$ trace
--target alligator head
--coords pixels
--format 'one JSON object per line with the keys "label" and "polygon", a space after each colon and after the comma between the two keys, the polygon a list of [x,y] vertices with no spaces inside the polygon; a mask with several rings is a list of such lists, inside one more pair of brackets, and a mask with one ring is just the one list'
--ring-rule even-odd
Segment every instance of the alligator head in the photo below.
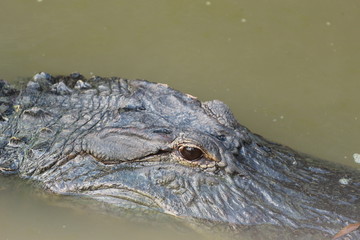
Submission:
{"label": "alligator head", "polygon": [[[87,82],[67,77],[52,78],[44,74],[37,77],[12,103],[16,111],[3,118],[0,127],[2,134],[0,169],[3,173],[17,173],[21,176],[41,182],[43,187],[55,193],[87,195],[125,208],[151,208],[173,215],[238,225],[270,224],[295,228],[315,229],[332,234],[342,226],[357,220],[360,214],[360,179],[358,171],[335,165],[298,153],[287,147],[267,141],[239,124],[225,104],[217,100],[202,102],[193,97],[174,90],[165,85],[141,80],[108,79],[94,78]],[[349,179],[346,185],[340,183],[342,178]]]}

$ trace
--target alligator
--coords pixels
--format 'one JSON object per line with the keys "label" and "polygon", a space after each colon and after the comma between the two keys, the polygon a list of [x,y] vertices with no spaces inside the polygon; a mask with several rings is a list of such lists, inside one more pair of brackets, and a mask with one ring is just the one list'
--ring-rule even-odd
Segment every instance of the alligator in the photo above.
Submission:
{"label": "alligator", "polygon": [[[301,229],[305,232],[319,232],[324,236],[331,236],[348,224],[360,221],[360,170],[322,160],[296,151],[286,146],[272,142],[252,132],[237,121],[226,104],[218,100],[203,102],[192,96],[173,89],[166,85],[142,80],[129,80],[117,77],[105,78],[95,76],[88,79],[77,73],[66,76],[54,76],[43,72],[37,74],[21,88],[15,88],[4,81],[0,81],[0,175],[16,175],[34,182],[47,191],[57,194],[86,196],[124,208],[151,209],[179,217],[217,223],[224,223],[230,226],[256,226],[261,225]],[[355,231],[347,235],[348,239],[359,239],[360,231]]]}

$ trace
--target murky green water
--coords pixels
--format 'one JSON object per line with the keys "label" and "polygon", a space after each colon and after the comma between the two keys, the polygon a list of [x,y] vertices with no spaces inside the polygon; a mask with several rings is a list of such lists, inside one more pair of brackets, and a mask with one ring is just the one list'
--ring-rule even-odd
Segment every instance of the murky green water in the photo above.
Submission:
{"label": "murky green water", "polygon": [[[314,1],[264,0],[257,1],[245,0],[182,0],[174,1],[156,0],[152,1],[138,0],[127,1],[119,0],[100,1],[96,0],[2,0],[0,4],[0,78],[15,82],[18,78],[30,76],[39,71],[64,74],[77,71],[86,75],[121,76],[129,78],[140,78],[166,83],[175,88],[199,97],[203,100],[220,99],[229,105],[241,123],[256,132],[273,140],[322,158],[360,168],[354,161],[353,154],[360,153],[360,42],[360,2],[356,0],[341,1],[331,0]],[[1,235],[0,239],[23,239],[25,235],[30,239],[75,239],[93,239],[105,236],[116,238],[121,235],[119,219],[85,211],[80,214],[69,209],[48,206],[46,200],[35,203],[18,190],[11,194],[0,192],[0,229],[8,234]]]}

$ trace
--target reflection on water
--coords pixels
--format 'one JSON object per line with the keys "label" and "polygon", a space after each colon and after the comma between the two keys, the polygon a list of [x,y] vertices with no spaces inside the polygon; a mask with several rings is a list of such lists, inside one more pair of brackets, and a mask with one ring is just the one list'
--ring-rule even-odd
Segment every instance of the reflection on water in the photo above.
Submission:
{"label": "reflection on water", "polygon": [[233,239],[244,240],[263,240],[282,239],[300,240],[323,239],[321,233],[313,233],[297,230],[281,229],[277,226],[247,226],[237,227],[219,223],[215,224],[206,223],[202,221],[196,222],[191,220],[181,219],[156,212],[146,212],[134,209],[122,209],[91,199],[73,196],[59,196],[45,192],[41,189],[36,188],[31,184],[17,178],[0,176],[0,226],[1,234],[0,239],[8,240],[27,239],[61,239],[73,240],[84,239],[88,240],[107,239],[139,239],[156,240],[163,239],[212,240],[216,239],[227,240]]}
{"label": "reflection on water", "polygon": [[[299,150],[322,158],[360,168],[355,162],[353,156],[360,152],[360,114],[359,107],[360,93],[359,43],[360,1],[350,0],[345,3],[333,0],[309,2],[305,1],[197,0],[170,1],[160,0],[149,1],[141,0],[126,1],[122,0],[98,1],[94,0],[59,1],[49,0],[2,0],[0,10],[0,78],[15,82],[20,77],[29,77],[40,71],[63,74],[78,71],[88,76],[95,74],[105,76],[115,75],[130,78],[141,78],[164,83],[205,100],[219,98],[229,105],[241,123],[255,132]],[[130,234],[147,234],[147,229],[142,226],[143,232],[131,231],[133,227],[139,229],[137,225],[129,226],[116,217],[49,205],[45,199],[29,194],[24,186],[20,192],[12,186],[6,189],[1,178],[0,193],[0,220],[1,238],[16,239],[46,239],[113,238]],[[164,231],[155,231],[158,235]]]}
{"label": "reflection on water", "polygon": [[169,216],[153,213],[146,214],[142,212],[115,209],[110,206],[106,207],[101,203],[94,200],[77,198],[73,196],[69,197],[55,196],[50,194],[46,194],[42,191],[12,177],[8,178],[0,177],[0,219],[1,239],[89,239],[161,239],[207,239],[206,235],[197,233],[179,220]]}

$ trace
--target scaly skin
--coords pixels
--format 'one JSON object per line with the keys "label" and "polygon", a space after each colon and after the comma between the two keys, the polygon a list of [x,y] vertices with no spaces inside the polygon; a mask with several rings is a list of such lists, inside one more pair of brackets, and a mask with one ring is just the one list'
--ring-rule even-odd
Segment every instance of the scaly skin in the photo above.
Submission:
{"label": "scaly skin", "polygon": [[[0,159],[0,173],[5,174],[17,174],[21,177],[31,179],[39,183],[46,189],[55,193],[85,195],[123,207],[152,208],[169,214],[213,222],[219,222],[234,226],[270,224],[289,228],[320,232],[327,236],[333,234],[346,225],[360,220],[360,178],[359,171],[310,157],[278,144],[273,143],[251,132],[237,122],[226,105],[219,101],[200,102],[195,98],[172,89],[165,85],[139,80],[134,80],[95,78],[85,81],[81,75],[74,74],[69,77],[53,77],[43,73],[35,76],[24,91],[18,92],[5,83],[1,84]],[[355,232],[347,236],[355,240],[360,234]],[[343,178],[351,180],[345,185],[338,181]]]}

